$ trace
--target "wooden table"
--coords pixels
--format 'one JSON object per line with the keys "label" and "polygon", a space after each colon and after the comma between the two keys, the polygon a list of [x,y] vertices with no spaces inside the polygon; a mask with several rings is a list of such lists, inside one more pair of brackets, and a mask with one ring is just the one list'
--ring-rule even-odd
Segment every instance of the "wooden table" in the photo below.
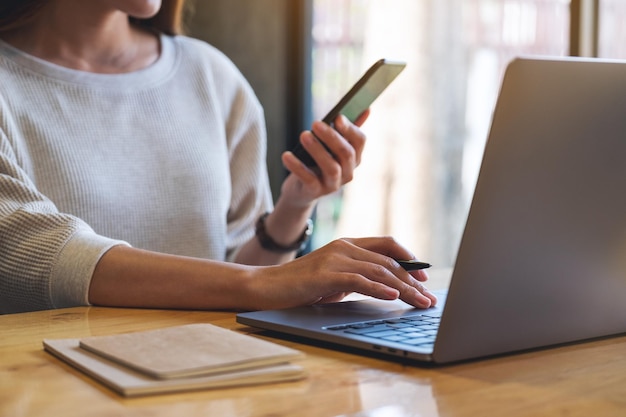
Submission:
{"label": "wooden table", "polygon": [[[494,416],[505,417],[528,416],[626,416],[626,336],[443,367],[430,367],[410,365],[268,337],[265,333],[236,323],[232,312],[171,311],[83,307],[0,316],[0,417],[143,416],[193,417],[262,416],[329,416],[390,417],[423,416]],[[158,328],[199,322],[207,322],[297,348],[306,353],[306,358],[299,362],[310,373],[306,379],[296,382],[229,389],[208,390],[128,399],[119,396],[98,383],[43,351],[42,338],[74,338]]]}

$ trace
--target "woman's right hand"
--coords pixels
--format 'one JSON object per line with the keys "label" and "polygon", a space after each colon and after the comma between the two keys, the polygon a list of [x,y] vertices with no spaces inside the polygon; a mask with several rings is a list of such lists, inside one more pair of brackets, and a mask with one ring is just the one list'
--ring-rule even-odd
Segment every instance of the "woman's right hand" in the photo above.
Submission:
{"label": "woman's right hand", "polygon": [[427,280],[427,274],[422,270],[407,272],[393,259],[413,259],[415,255],[389,237],[338,239],[317,250],[295,260],[281,265],[255,269],[247,291],[243,292],[242,304],[253,310],[273,309],[340,301],[347,295],[354,292],[381,299],[392,300],[399,298],[405,302],[416,307],[425,308],[435,305],[437,298],[421,283]]}
{"label": "woman's right hand", "polygon": [[414,255],[390,237],[374,237],[336,240],[317,250],[287,263],[269,266],[254,266],[171,255],[119,245],[105,253],[96,267],[89,288],[89,303],[102,306],[221,310],[253,310],[274,309],[339,301],[352,292],[387,300],[400,299],[415,307],[428,308],[436,303],[436,298],[423,286],[428,277],[423,270],[407,272],[393,259],[413,259]]}

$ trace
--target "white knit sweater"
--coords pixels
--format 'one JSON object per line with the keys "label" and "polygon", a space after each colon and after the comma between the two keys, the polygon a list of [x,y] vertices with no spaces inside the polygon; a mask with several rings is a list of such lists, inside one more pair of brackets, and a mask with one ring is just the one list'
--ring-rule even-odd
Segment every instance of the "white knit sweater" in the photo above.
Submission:
{"label": "white knit sweater", "polygon": [[190,38],[161,36],[162,52],[158,61],[146,69],[126,74],[97,74],[67,69],[25,54],[0,41],[0,313],[55,308],[88,304],[87,296],[92,273],[100,257],[114,245],[124,244],[155,251],[229,261],[239,246],[253,235],[253,223],[262,212],[271,209],[272,202],[265,162],[266,140],[262,109],[250,86],[227,58],[207,44]]}

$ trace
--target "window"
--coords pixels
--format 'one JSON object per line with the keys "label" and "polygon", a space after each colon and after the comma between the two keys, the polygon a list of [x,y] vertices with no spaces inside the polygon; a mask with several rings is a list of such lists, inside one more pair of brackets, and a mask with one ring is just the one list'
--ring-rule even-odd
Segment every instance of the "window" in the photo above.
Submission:
{"label": "window", "polygon": [[603,0],[600,2],[599,25],[599,56],[606,58],[613,58],[626,59],[626,25],[623,24],[626,20],[626,3],[622,0]]}
{"label": "window", "polygon": [[[477,175],[493,108],[504,69],[509,61],[518,55],[564,55],[568,53],[569,27],[569,0],[314,0],[313,35],[313,116],[320,119],[372,62],[383,57],[407,61],[408,67],[372,107],[372,115],[363,127],[368,136],[368,143],[355,179],[339,193],[320,202],[314,248],[340,236],[393,235],[419,257],[439,266],[453,265]],[[611,7],[624,9],[620,0],[614,0]],[[614,31],[624,31],[615,19]]]}

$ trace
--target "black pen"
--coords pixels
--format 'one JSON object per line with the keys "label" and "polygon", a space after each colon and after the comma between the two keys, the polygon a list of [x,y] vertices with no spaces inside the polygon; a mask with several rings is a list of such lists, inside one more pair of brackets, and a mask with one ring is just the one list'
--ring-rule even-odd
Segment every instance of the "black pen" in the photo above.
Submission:
{"label": "black pen", "polygon": [[431,264],[414,260],[396,260],[405,270],[410,271],[418,270],[423,269],[430,268]]}

